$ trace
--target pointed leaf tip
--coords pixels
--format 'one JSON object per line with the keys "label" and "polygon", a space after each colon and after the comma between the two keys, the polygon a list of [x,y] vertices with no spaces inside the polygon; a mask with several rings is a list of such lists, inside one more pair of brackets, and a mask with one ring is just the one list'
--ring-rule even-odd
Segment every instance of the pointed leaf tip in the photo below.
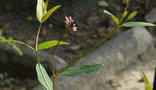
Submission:
{"label": "pointed leaf tip", "polygon": [[58,41],[49,41],[42,43],[38,45],[38,49],[42,50],[40,49],[46,49],[57,45],[58,43],[59,42],[59,44],[60,45],[69,45],[69,43],[62,41],[60,41],[60,42]]}
{"label": "pointed leaf tip", "polygon": [[91,65],[86,65],[79,67],[73,67],[68,69],[61,74],[63,76],[75,76],[84,74],[88,74],[98,71],[102,68],[103,68],[104,65],[102,64],[93,64]]}
{"label": "pointed leaf tip", "polygon": [[137,11],[133,11],[128,17],[127,20],[130,20],[135,17],[138,12]]}
{"label": "pointed leaf tip", "polygon": [[104,9],[104,13],[112,17],[112,18],[116,24],[119,24],[119,19],[111,13],[109,11],[105,10]]}
{"label": "pointed leaf tip", "polygon": [[129,27],[136,27],[149,26],[156,26],[155,24],[144,22],[128,22],[123,24],[120,26]]}
{"label": "pointed leaf tip", "polygon": [[142,70],[141,72],[145,85],[145,90],[153,90],[153,86],[152,88],[151,84],[148,79],[146,75]]}
{"label": "pointed leaf tip", "polygon": [[56,11],[60,6],[61,8],[61,5],[57,5],[59,6],[56,6],[52,8],[43,16],[42,21],[43,22],[47,20],[51,15],[51,13],[52,15],[54,11]]}

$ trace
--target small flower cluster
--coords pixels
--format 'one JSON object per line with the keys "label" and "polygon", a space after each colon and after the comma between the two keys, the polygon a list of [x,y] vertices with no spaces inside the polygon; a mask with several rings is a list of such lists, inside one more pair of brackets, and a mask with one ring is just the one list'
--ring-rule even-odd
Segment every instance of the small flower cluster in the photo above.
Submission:
{"label": "small flower cluster", "polygon": [[65,17],[65,22],[64,20],[66,28],[70,30],[72,32],[78,31],[77,30],[76,24],[74,24],[74,21],[71,16],[69,17]]}

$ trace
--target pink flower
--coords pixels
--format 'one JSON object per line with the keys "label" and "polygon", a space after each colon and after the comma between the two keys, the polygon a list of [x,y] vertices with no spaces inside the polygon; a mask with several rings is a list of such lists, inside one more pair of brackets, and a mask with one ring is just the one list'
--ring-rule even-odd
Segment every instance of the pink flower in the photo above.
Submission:
{"label": "pink flower", "polygon": [[65,22],[64,20],[66,28],[70,30],[72,32],[78,31],[77,30],[76,24],[74,24],[74,21],[71,16],[69,17],[65,17]]}
{"label": "pink flower", "polygon": [[72,32],[78,31],[77,30],[76,24],[73,24],[72,28],[69,30]]}

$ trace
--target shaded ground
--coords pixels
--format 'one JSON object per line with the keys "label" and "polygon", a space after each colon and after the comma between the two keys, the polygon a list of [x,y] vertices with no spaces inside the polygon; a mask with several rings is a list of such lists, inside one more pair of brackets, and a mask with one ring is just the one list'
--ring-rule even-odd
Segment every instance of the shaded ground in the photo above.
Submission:
{"label": "shaded ground", "polygon": [[[123,10],[124,5],[121,0],[120,1],[114,0],[109,0],[106,2],[110,5],[107,7],[103,8],[96,6],[98,7],[92,7],[87,13],[86,11],[86,15],[81,18],[77,19],[78,31],[79,32],[70,33],[65,37],[64,41],[70,42],[73,45],[69,46],[64,46],[60,48],[57,52],[57,55],[60,56],[68,62],[70,62],[70,59],[74,57],[78,56],[82,54],[103,38],[105,36],[113,29],[112,25],[114,25],[113,21],[108,16],[103,14],[103,9],[107,9],[111,12],[112,12],[119,17],[121,13]],[[11,0],[6,0],[4,1],[0,0],[0,26],[4,31],[4,36],[7,37],[13,37],[14,39],[22,41],[34,46],[35,42],[34,43],[37,30],[37,28],[39,24],[36,20],[35,15],[35,6],[34,2],[30,2],[25,0],[16,2]],[[56,19],[51,19],[43,25],[40,37],[40,42],[51,40],[57,40],[64,31],[64,26],[63,21],[65,20],[59,21],[54,20]],[[146,4],[146,2],[144,1],[136,0],[130,4],[130,11],[137,10],[139,13],[135,20],[144,21],[144,17],[149,10],[155,6],[151,4],[153,3]],[[29,80],[25,80],[23,85],[22,85],[18,79],[16,83],[15,81],[17,80],[13,80],[12,84],[15,85],[21,85],[21,86],[25,85],[26,84],[31,87],[31,85],[29,85]],[[10,87],[14,87],[15,86],[11,86],[6,83],[5,85]],[[47,53],[50,53],[51,50],[47,50]],[[117,35],[121,32],[119,32],[115,34]],[[24,2],[25,4],[22,3]]]}

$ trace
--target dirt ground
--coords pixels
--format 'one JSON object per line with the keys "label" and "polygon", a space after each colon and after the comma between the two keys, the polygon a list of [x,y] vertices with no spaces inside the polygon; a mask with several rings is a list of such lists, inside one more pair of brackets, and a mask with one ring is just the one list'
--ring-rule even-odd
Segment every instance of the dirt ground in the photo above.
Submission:
{"label": "dirt ground", "polygon": [[[72,32],[65,36],[64,41],[71,43],[71,46],[61,46],[57,52],[57,55],[61,57],[65,60],[70,63],[72,58],[82,55],[85,52],[109,33],[112,29],[114,24],[110,17],[104,14],[103,11],[105,9],[109,10],[111,12],[119,17],[120,17],[121,14],[123,10],[124,5],[122,1],[123,0],[107,0],[106,2],[110,5],[107,7],[92,7],[87,13],[86,11],[86,15],[81,18],[76,19],[77,27],[78,25],[78,31],[76,32]],[[4,36],[7,37],[13,37],[14,39],[22,41],[27,43],[33,46],[35,45],[35,38],[37,30],[39,24],[36,19],[35,12],[35,5],[32,1],[27,4],[22,2],[27,2],[26,0],[22,0],[17,2],[10,0],[0,0],[0,28],[4,30]],[[64,26],[63,19],[61,22],[54,19],[51,19],[44,23],[42,29],[40,36],[40,42],[42,42],[50,40],[58,40],[58,39],[64,31]],[[141,21],[145,21],[144,16],[154,7],[156,7],[151,3],[147,4],[144,0],[140,1],[141,0],[132,0],[135,1],[131,3],[130,6],[129,10],[131,11],[136,10],[139,12],[137,16],[133,20]],[[13,82],[10,86],[8,83],[3,86],[11,88],[10,87],[14,88],[14,85],[20,86],[25,88],[28,86],[32,87],[28,83],[29,81],[33,82],[31,80],[27,80],[23,81],[24,85],[19,82],[21,80],[17,80],[17,82]],[[123,29],[118,32],[114,35],[117,35],[126,29]],[[46,49],[47,53],[51,53],[51,50],[47,50]],[[8,90],[13,90],[11,89],[5,89]],[[20,90],[24,90],[26,89],[22,89]],[[3,80],[0,80],[1,81],[3,82]]]}

